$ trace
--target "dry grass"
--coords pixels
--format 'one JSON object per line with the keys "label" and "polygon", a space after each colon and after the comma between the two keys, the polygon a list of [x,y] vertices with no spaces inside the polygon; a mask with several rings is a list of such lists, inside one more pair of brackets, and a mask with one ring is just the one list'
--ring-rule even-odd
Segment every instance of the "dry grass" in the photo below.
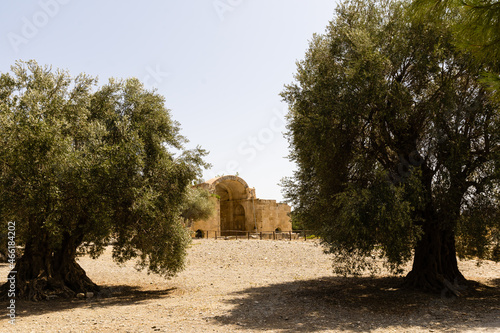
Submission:
{"label": "dry grass", "polygon": [[[458,263],[466,278],[482,283],[475,290],[471,290],[462,298],[450,298],[414,292],[398,288],[401,279],[383,273],[375,277],[341,278],[333,275],[330,259],[314,241],[275,241],[243,240],[233,241],[195,240],[190,248],[186,270],[171,280],[135,271],[133,263],[120,267],[112,262],[109,251],[99,259],[80,258],[80,263],[94,281],[104,287],[102,294],[87,300],[56,300],[38,303],[20,302],[16,304],[18,317],[15,326],[10,326],[4,316],[0,323],[0,332],[229,332],[236,331],[259,332],[468,332],[500,332],[500,264],[485,262],[479,268],[473,260]],[[9,268],[4,264],[0,269],[0,276],[4,282]]]}

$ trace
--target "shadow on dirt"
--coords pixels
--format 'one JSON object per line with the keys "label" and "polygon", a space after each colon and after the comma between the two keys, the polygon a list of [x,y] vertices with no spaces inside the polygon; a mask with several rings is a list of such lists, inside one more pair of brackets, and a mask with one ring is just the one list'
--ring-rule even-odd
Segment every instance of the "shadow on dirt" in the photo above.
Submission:
{"label": "shadow on dirt", "polygon": [[76,298],[72,299],[54,299],[47,301],[36,302],[24,301],[15,302],[19,317],[28,317],[33,315],[37,315],[54,312],[62,312],[66,310],[71,310],[81,308],[100,308],[116,306],[124,306],[138,304],[143,302],[170,296],[176,291],[176,287],[164,290],[140,290],[140,287],[132,286],[101,286],[101,291],[90,298],[86,298],[80,299]]}
{"label": "shadow on dirt", "polygon": [[237,324],[244,330],[281,330],[291,332],[310,332],[328,330],[338,331],[347,330],[364,332],[396,326],[403,330],[424,329],[439,331],[445,328],[459,330],[477,328],[483,331],[496,331],[500,329],[500,278],[491,282],[489,287],[477,284],[458,299],[397,288],[403,280],[399,278],[349,278],[328,277],[314,280],[299,281],[247,289],[235,294],[236,298],[226,301],[234,305],[234,309],[225,316],[212,318],[219,325]]}
{"label": "shadow on dirt", "polygon": [[[500,279],[490,280],[488,286],[476,284],[457,299],[398,288],[402,280],[396,277],[388,278],[373,278],[365,277],[353,278],[325,277],[318,279],[297,281],[260,287],[249,288],[235,293],[225,301],[234,307],[225,315],[206,319],[211,320],[218,325],[238,325],[241,330],[255,331],[266,330],[279,330],[283,332],[299,332],[338,331],[348,330],[358,332],[369,332],[374,330],[388,328],[407,331],[418,329],[440,331],[444,330],[459,331],[474,329],[483,332],[500,332]],[[25,317],[78,309],[101,308],[117,306],[139,305],[152,300],[180,296],[183,292],[174,288],[162,290],[142,290],[136,286],[102,286],[102,292],[89,299],[58,299],[40,302],[17,302],[18,316]]]}

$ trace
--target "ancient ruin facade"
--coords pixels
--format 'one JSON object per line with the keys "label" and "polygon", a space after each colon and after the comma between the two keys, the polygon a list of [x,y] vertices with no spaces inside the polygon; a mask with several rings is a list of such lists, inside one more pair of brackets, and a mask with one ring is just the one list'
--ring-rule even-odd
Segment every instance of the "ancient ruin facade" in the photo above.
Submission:
{"label": "ancient ruin facade", "polygon": [[228,175],[214,178],[197,186],[207,190],[214,195],[211,200],[216,201],[216,212],[210,219],[194,222],[191,227],[193,231],[202,231],[204,235],[216,235],[228,236],[248,232],[253,233],[278,231],[292,231],[292,226],[289,214],[291,210],[289,205],[282,203],[277,203],[276,200],[268,200],[258,199],[254,188],[250,188],[246,182],[241,178],[237,176]]}

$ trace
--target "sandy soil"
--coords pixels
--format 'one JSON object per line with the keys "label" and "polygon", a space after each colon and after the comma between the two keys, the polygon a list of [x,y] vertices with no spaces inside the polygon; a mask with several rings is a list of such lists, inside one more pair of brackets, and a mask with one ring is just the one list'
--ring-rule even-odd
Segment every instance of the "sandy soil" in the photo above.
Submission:
{"label": "sandy soil", "polygon": [[[195,240],[189,250],[187,267],[181,274],[169,280],[135,270],[133,262],[121,267],[112,262],[109,252],[96,260],[85,257],[79,259],[82,266],[96,283],[104,287],[102,293],[88,299],[58,300],[37,303],[16,302],[17,320],[15,325],[7,324],[6,314],[0,320],[0,332],[231,332],[236,331],[261,332],[500,332],[500,264],[485,261],[479,268],[474,261],[463,261],[458,264],[467,278],[482,282],[482,286],[460,298],[450,298],[413,292],[397,288],[401,279],[383,274],[373,277],[344,278],[333,275],[330,259],[314,241],[226,240]],[[8,267],[2,263],[0,267],[1,282],[6,281]]]}

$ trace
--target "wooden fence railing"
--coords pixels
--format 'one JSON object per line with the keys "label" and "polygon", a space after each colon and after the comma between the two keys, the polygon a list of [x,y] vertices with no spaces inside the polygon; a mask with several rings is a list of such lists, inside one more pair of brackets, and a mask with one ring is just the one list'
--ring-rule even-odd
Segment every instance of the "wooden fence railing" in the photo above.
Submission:
{"label": "wooden fence railing", "polygon": [[221,232],[210,230],[196,230],[194,237],[197,238],[203,238],[226,239],[257,239],[264,240],[262,239],[279,240],[295,240],[302,239],[307,240],[307,237],[312,235],[312,232],[308,230],[278,231],[266,231],[256,232],[236,230],[225,230]]}

